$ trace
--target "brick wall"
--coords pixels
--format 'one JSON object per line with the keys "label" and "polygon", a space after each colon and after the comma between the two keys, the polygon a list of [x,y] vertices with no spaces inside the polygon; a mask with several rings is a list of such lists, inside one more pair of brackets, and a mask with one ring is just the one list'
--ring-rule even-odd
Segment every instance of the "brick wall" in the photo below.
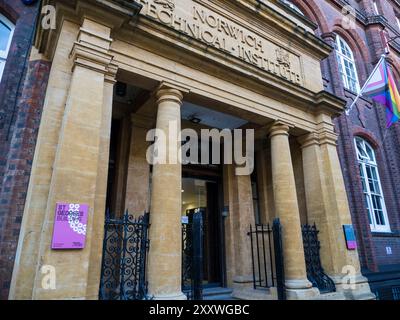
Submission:
{"label": "brick wall", "polygon": [[7,299],[24,206],[33,156],[50,65],[45,61],[29,61],[31,46],[34,33],[36,18],[38,11],[38,4],[31,6],[26,6],[19,0],[0,0],[0,13],[4,15],[15,24],[15,31],[0,87],[0,299]]}
{"label": "brick wall", "polygon": [[[400,199],[398,195],[400,176],[400,125],[396,124],[387,131],[385,123],[385,108],[375,104],[370,100],[360,99],[349,116],[343,115],[335,120],[335,130],[339,133],[338,150],[343,172],[353,223],[355,227],[359,248],[360,262],[365,272],[375,272],[385,269],[389,266],[400,265]],[[394,1],[382,0],[377,2],[380,13],[386,18],[386,26],[382,23],[368,23],[362,19],[375,15],[372,5],[372,0],[348,1],[358,12],[359,16],[355,29],[347,30],[342,27],[341,1],[295,0],[293,2],[301,9],[308,18],[318,24],[317,34],[330,44],[334,46],[334,33],[340,34],[347,42],[352,49],[355,56],[360,85],[364,84],[368,76],[384,51],[384,46],[381,36],[381,30],[385,29],[390,36],[400,35],[400,30],[395,21],[395,16],[400,14],[400,9]],[[392,231],[392,235],[371,233],[361,185],[353,139],[357,135],[361,136],[374,146],[376,153],[385,201]],[[355,94],[344,89],[339,73],[334,52],[322,63],[322,70],[326,90],[330,91],[348,101],[349,106],[355,98]],[[400,80],[400,52],[392,48],[389,59],[395,76]],[[392,247],[392,255],[387,255],[385,247]]]}

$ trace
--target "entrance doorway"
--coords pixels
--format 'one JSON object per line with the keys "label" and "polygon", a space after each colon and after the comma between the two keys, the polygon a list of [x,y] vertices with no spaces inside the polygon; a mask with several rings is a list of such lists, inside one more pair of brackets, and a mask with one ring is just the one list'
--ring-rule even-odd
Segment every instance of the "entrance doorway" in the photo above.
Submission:
{"label": "entrance doorway", "polygon": [[202,255],[202,260],[203,287],[212,286],[221,286],[222,282],[221,267],[221,245],[219,237],[220,231],[220,221],[219,217],[220,213],[218,199],[218,182],[195,178],[183,178],[182,183],[182,209],[183,221],[185,221],[185,216],[188,223],[192,223],[194,213],[201,212],[203,225],[202,236],[203,242],[202,246],[203,250]]}

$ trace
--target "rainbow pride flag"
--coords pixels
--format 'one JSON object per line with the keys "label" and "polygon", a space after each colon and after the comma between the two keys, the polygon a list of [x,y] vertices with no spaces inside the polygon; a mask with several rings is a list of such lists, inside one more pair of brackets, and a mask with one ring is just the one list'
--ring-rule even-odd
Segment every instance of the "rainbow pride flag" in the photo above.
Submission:
{"label": "rainbow pride flag", "polygon": [[371,98],[378,103],[386,106],[386,123],[388,128],[400,119],[400,95],[394,80],[394,78],[388,65],[386,61],[385,57],[383,57],[375,69],[371,76],[367,82],[364,86],[360,94],[363,96],[367,96]]}

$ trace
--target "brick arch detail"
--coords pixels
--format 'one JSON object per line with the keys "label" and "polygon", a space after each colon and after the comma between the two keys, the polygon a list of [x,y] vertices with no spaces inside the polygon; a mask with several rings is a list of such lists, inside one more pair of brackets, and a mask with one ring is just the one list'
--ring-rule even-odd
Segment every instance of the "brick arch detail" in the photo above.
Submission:
{"label": "brick arch detail", "polygon": [[358,136],[366,140],[373,148],[377,156],[379,152],[380,154],[380,150],[382,150],[382,144],[375,135],[371,132],[361,127],[357,127],[359,126],[353,128],[353,136],[354,138]]}
{"label": "brick arch detail", "polygon": [[314,0],[303,1],[301,0],[292,0],[293,4],[294,4],[302,10],[305,15],[315,23],[318,25],[320,34],[323,34],[329,32],[329,28],[325,14],[323,13]]}
{"label": "brick arch detail", "polygon": [[1,1],[0,4],[0,14],[2,14],[6,17],[14,24],[16,24],[18,19],[19,19],[19,14],[15,11],[13,7],[12,7],[7,3],[3,1]]}
{"label": "brick arch detail", "polygon": [[397,59],[393,59],[389,54],[389,58],[388,56],[387,60],[391,68],[393,74],[395,78],[396,81],[397,79],[397,83],[400,85],[400,64]]}

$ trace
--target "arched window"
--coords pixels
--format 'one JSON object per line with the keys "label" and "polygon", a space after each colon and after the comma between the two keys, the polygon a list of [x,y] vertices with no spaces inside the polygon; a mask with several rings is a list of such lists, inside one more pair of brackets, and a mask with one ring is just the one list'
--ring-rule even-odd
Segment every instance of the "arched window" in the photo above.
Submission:
{"label": "arched window", "polygon": [[339,69],[343,82],[345,88],[353,92],[358,93],[360,89],[356,66],[354,56],[352,51],[348,45],[341,37],[337,35],[336,38],[336,54],[338,61]]}
{"label": "arched window", "polygon": [[293,5],[292,1],[288,0],[283,0],[283,4],[284,3],[288,6],[294,10],[298,13],[304,16],[304,14],[300,8],[294,4]]}
{"label": "arched window", "polygon": [[0,82],[2,77],[7,58],[13,35],[14,29],[14,25],[4,16],[0,14]]}
{"label": "arched window", "polygon": [[391,232],[383,195],[378,169],[374,150],[365,140],[356,136],[355,141],[360,173],[365,200],[366,207],[367,207],[371,231],[378,232]]}

